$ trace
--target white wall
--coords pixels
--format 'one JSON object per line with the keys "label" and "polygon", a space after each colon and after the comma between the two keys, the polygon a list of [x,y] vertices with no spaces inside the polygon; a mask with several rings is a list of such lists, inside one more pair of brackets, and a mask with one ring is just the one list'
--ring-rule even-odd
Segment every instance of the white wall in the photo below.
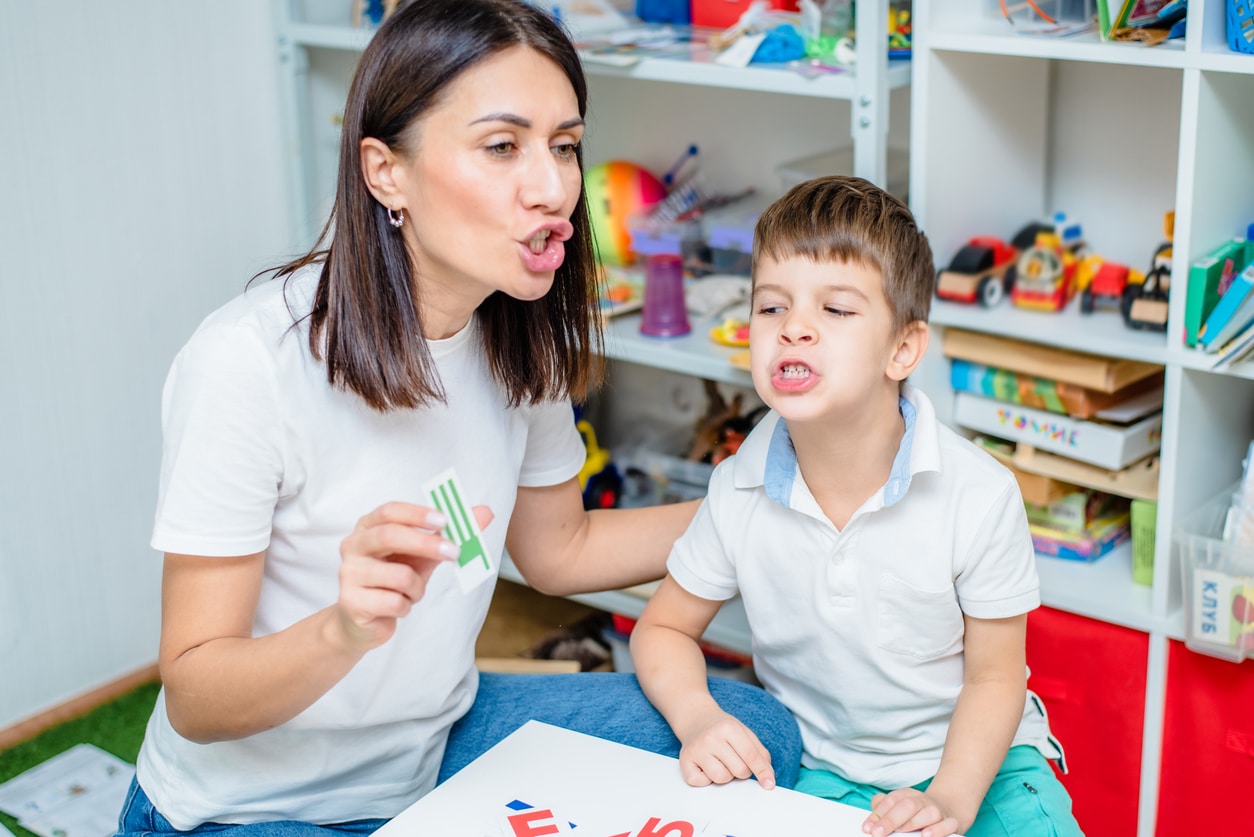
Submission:
{"label": "white wall", "polygon": [[155,661],[159,626],[160,556],[147,546],[153,512],[160,453],[159,400],[162,383],[171,358],[204,314],[241,290],[250,275],[287,254],[289,241],[275,43],[270,4],[247,0],[192,3],[3,0],[0,4],[0,727],[7,726]]}

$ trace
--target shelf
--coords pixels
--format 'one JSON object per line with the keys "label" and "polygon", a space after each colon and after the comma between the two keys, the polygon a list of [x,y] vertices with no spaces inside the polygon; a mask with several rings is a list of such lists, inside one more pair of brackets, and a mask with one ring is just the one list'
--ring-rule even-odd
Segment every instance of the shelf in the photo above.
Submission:
{"label": "shelf", "polygon": [[1075,301],[1059,313],[1041,312],[1017,307],[1005,302],[993,309],[934,299],[929,320],[933,325],[961,328],[1080,352],[1141,361],[1164,365],[1174,358],[1168,350],[1166,336],[1161,332],[1141,331],[1127,328],[1119,314],[1111,311],[1096,311],[1090,314],[1081,313]]}
{"label": "shelf", "polygon": [[1132,549],[1129,541],[1094,562],[1083,562],[1038,555],[1037,568],[1040,579],[1042,604],[1054,608],[1148,632],[1158,627],[1152,613],[1152,592],[1150,587],[1132,582]]}
{"label": "shelf", "polygon": [[1115,64],[1175,68],[1187,67],[1191,57],[1185,51],[1183,41],[1178,40],[1150,47],[1127,43],[1102,42],[1095,30],[1070,36],[1062,37],[1017,34],[1003,19],[965,20],[961,31],[933,31],[929,37],[929,47],[934,50]]}
{"label": "shelf", "polygon": [[[784,65],[761,65],[742,68],[722,66],[701,58],[645,57],[627,67],[606,64],[584,54],[584,68],[590,74],[626,77],[641,80],[657,81],[844,100],[852,100],[857,94],[856,73],[852,70],[807,77]],[[909,61],[894,60],[888,64],[888,89],[895,89],[908,86],[911,72]]]}
{"label": "shelf", "polygon": [[[585,71],[590,74],[762,92],[843,100],[852,100],[858,92],[855,71],[824,72],[809,78],[784,65],[764,65],[741,68],[724,66],[712,62],[704,49],[694,49],[691,56],[642,56],[632,64],[619,66],[622,56],[601,58],[582,52]],[[326,24],[294,23],[285,29],[288,43],[299,46],[361,52],[374,34],[372,29]],[[909,61],[895,60],[889,63],[888,84],[890,89],[905,87],[910,84],[911,70]]]}
{"label": "shelf", "polygon": [[617,316],[611,319],[605,329],[605,356],[612,359],[629,362],[743,387],[752,387],[752,379],[748,372],[731,365],[728,359],[740,350],[722,346],[712,341],[707,335],[713,322],[692,320],[693,331],[681,337],[659,338],[646,336],[639,332],[641,317],[638,313]]}
{"label": "shelf", "polygon": [[[732,651],[748,655],[752,653],[750,644],[748,623],[742,600],[738,597],[725,602],[703,635],[703,639],[710,643]],[[639,617],[652,592],[657,589],[658,582],[651,582],[626,589],[574,595],[565,597],[591,607],[634,618]],[[503,557],[500,575],[502,579],[525,585],[527,584],[507,554]]]}

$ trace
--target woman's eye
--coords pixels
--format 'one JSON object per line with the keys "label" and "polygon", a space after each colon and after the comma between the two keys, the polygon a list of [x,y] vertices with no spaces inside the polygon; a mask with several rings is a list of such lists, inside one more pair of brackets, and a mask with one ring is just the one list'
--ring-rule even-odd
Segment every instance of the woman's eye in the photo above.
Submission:
{"label": "woman's eye", "polygon": [[579,148],[579,143],[563,143],[552,147],[553,151],[558,158],[565,160],[576,160]]}
{"label": "woman's eye", "polygon": [[508,141],[497,143],[487,147],[487,151],[494,156],[508,156],[513,152],[515,147],[513,143]]}

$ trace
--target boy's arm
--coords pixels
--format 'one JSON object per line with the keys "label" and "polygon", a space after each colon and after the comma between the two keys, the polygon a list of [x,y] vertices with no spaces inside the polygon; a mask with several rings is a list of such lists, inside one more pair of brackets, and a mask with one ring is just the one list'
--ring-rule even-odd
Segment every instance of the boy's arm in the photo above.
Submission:
{"label": "boy's arm", "polygon": [[631,633],[630,646],[637,677],[645,694],[669,724],[682,745],[680,760],[682,774],[690,785],[722,784],[737,778],[756,776],[761,785],[769,789],[775,785],[769,752],[749,729],[719,707],[709,692],[705,659],[697,642],[722,604],[690,594],[668,574],[652,597]]}
{"label": "boy's arm", "polygon": [[922,837],[941,837],[970,829],[985,795],[1004,761],[1023,714],[1026,697],[1026,614],[1002,619],[978,619],[964,614],[964,681],[947,734],[940,767],[924,795],[928,803],[917,813],[901,791],[873,799],[874,814],[869,820],[873,837],[892,833],[896,830],[923,829]]}

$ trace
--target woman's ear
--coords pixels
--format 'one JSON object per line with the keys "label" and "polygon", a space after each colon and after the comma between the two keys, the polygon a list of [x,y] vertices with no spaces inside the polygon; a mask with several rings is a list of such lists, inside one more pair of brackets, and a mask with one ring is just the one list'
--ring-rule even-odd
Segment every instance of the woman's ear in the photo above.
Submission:
{"label": "woman's ear", "polygon": [[359,158],[363,177],[370,192],[379,203],[389,209],[398,211],[407,209],[405,198],[400,182],[401,175],[399,161],[396,155],[388,145],[373,137],[366,137],[361,140],[359,147]]}
{"label": "woman's ear", "polygon": [[898,381],[906,380],[922,359],[930,341],[930,332],[927,322],[918,320],[907,325],[899,335],[897,345],[886,372],[889,378]]}

